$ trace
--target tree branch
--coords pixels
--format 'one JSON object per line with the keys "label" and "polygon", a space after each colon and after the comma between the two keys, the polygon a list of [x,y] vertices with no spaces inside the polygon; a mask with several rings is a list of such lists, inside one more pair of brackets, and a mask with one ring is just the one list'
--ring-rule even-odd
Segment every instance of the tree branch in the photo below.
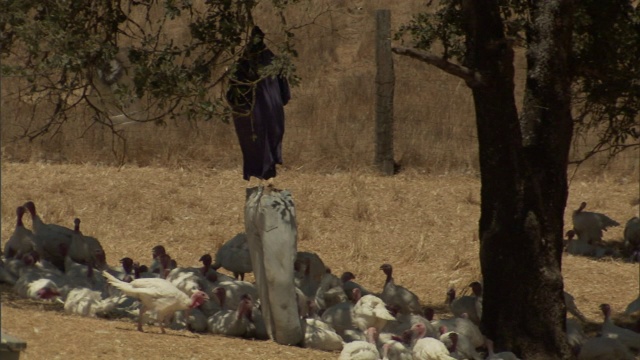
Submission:
{"label": "tree branch", "polygon": [[471,87],[475,87],[483,85],[483,81],[480,73],[468,68],[448,61],[431,53],[414,49],[402,47],[392,47],[392,51],[397,54],[410,57],[432,65],[450,74],[463,79]]}

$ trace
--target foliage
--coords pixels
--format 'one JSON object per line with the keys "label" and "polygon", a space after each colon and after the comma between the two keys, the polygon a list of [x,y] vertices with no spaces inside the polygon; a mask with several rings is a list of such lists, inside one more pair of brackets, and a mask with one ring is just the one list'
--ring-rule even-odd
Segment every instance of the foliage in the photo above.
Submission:
{"label": "foliage", "polygon": [[[574,19],[573,52],[573,85],[574,130],[576,139],[596,133],[597,141],[593,148],[575,162],[581,162],[599,152],[606,152],[611,158],[624,149],[640,147],[640,81],[640,7],[632,5],[631,0],[615,0],[607,1],[589,0],[575,2],[577,15]],[[461,0],[443,0],[426,12],[416,14],[410,22],[401,26],[395,36],[395,40],[410,41],[414,48],[437,53],[442,59],[465,65],[465,40],[462,19]],[[501,0],[500,7],[506,34],[514,45],[527,48],[527,33],[530,29],[530,19],[527,2],[518,0]]]}
{"label": "foliage", "polygon": [[[222,96],[227,77],[242,49],[253,25],[252,13],[258,1],[207,0],[200,2],[188,0],[97,0],[88,2],[75,0],[45,0],[41,1],[9,0],[3,2],[3,10],[0,14],[2,78],[19,80],[20,85],[11,95],[17,95],[20,101],[33,103],[46,113],[44,123],[35,122],[24,130],[23,136],[31,139],[61,128],[71,117],[71,112],[80,108],[90,111],[95,121],[110,127],[116,134],[117,116],[131,121],[163,123],[169,119],[194,120],[225,119],[229,112]],[[276,44],[277,62],[265,72],[264,76],[281,73],[296,81],[292,59],[296,55],[291,43],[293,34],[285,29],[283,23],[284,43]],[[273,8],[285,21],[282,11],[292,1],[272,0]]]}

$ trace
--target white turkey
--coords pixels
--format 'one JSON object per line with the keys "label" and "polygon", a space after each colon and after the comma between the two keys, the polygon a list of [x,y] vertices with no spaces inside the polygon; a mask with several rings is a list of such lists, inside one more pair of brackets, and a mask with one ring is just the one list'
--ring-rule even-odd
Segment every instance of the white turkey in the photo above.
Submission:
{"label": "white turkey", "polygon": [[426,330],[423,324],[418,323],[411,327],[412,339],[411,346],[413,354],[415,360],[455,360],[455,358],[450,355],[450,352],[445,345],[440,340],[429,337],[425,337],[426,333],[425,332]]}
{"label": "white turkey", "polygon": [[382,360],[413,360],[413,355],[411,350],[401,341],[391,340],[384,343],[382,347]]}
{"label": "white turkey", "polygon": [[[235,310],[222,310],[214,314],[208,319],[209,331],[215,334],[220,334],[229,336],[240,337],[247,335],[251,330],[251,323],[250,318],[252,311],[253,304],[250,296],[244,295]],[[225,300],[220,300],[223,305]],[[222,291],[217,294],[224,294]]]}
{"label": "white turkey", "polygon": [[421,314],[422,310],[420,305],[418,296],[409,290],[402,286],[396,285],[393,279],[393,269],[391,264],[384,264],[379,268],[385,273],[386,277],[382,293],[379,296],[386,304],[399,306],[401,313],[412,313]]}
{"label": "white turkey", "polygon": [[624,245],[632,251],[640,251],[640,217],[633,217],[627,221],[624,231]]}
{"label": "white turkey", "polygon": [[331,326],[319,320],[313,319],[302,319],[302,328],[304,333],[304,337],[302,345],[304,347],[327,351],[333,351],[342,350],[343,346],[343,339],[335,331]]}
{"label": "white turkey", "polygon": [[15,258],[21,259],[23,255],[35,251],[42,253],[42,249],[30,229],[25,228],[22,218],[26,210],[23,206],[18,206],[16,212],[17,219],[14,231],[8,240],[5,244],[3,252],[4,257],[8,259]]}
{"label": "white turkey", "polygon": [[213,264],[213,269],[217,270],[221,267],[233,273],[235,279],[244,280],[245,273],[250,273],[253,271],[249,249],[247,239],[245,233],[239,233],[224,244],[222,246],[217,252],[215,258],[215,264]]}
{"label": "white turkey", "polygon": [[339,356],[338,360],[380,360],[380,354],[377,348],[376,339],[377,332],[375,328],[372,327],[366,330],[367,341],[355,341],[345,344]]}
{"label": "white turkey", "polygon": [[71,238],[73,234],[73,230],[66,227],[55,224],[45,224],[37,214],[35,205],[31,200],[23,205],[31,214],[33,231],[36,240],[42,247],[42,251],[41,255],[42,259],[49,261],[62,270],[64,265],[64,255],[61,254],[60,249],[64,247],[68,249],[71,244]]}
{"label": "white turkey", "polygon": [[211,291],[211,284],[205,277],[205,273],[206,273],[202,267],[177,267],[170,270],[166,277],[167,280],[171,282],[182,291],[189,295],[197,290],[201,290],[207,292]]}
{"label": "white turkey", "polygon": [[23,261],[24,265],[19,271],[19,276],[14,285],[14,290],[22,297],[37,299],[50,299],[59,296],[64,296],[62,289],[66,282],[64,274],[56,268],[52,269],[43,268],[36,263],[37,259],[37,253],[23,255]]}
{"label": "white turkey", "polygon": [[75,261],[84,264],[91,264],[98,269],[103,270],[106,268],[106,254],[100,242],[94,237],[84,235],[80,229],[81,220],[78,218],[74,218],[74,231],[71,238],[71,242],[68,255]]}
{"label": "white turkey", "polygon": [[372,327],[375,328],[377,333],[381,331],[389,321],[396,321],[395,317],[388,310],[384,301],[375,295],[366,295],[361,297],[353,307],[352,318],[353,324],[359,329],[363,331]]}
{"label": "white turkey", "polygon": [[588,244],[594,245],[601,241],[602,241],[603,231],[606,231],[610,227],[619,226],[620,224],[616,221],[601,213],[589,212],[583,211],[587,205],[586,202],[582,202],[579,208],[574,211],[572,216],[573,228],[578,238],[586,240]]}
{"label": "white turkey", "polygon": [[602,337],[589,338],[578,349],[579,352],[577,357],[579,360],[635,360],[635,356],[621,342],[616,339],[602,336]]}
{"label": "white turkey", "polygon": [[43,300],[49,300],[54,299],[62,295],[57,284],[50,279],[44,278],[33,279],[26,276],[17,279],[14,288],[18,295],[27,298]]}
{"label": "white turkey", "polygon": [[166,280],[159,278],[136,279],[129,283],[120,280],[103,270],[103,275],[108,281],[112,285],[128,296],[138,299],[141,303],[138,325],[138,331],[143,331],[142,325],[142,321],[145,311],[152,311],[156,312],[158,321],[160,324],[161,333],[165,333],[165,324],[170,317],[177,311],[186,310],[198,307],[209,299],[208,295],[201,291],[194,292],[190,297]]}
{"label": "white turkey", "polygon": [[568,230],[566,233],[567,240],[566,241],[566,252],[573,255],[590,256],[596,256],[598,247],[589,243],[589,238],[586,236],[576,238],[576,232],[573,230]]}
{"label": "white turkey", "polygon": [[111,297],[103,298],[101,292],[85,288],[79,287],[69,291],[64,301],[64,309],[66,313],[89,317],[104,316],[106,317],[108,313],[115,309],[118,304],[119,297]]}
{"label": "white turkey", "polygon": [[630,349],[640,350],[640,334],[628,329],[620,327],[614,324],[611,318],[611,308],[609,304],[601,304],[600,307],[604,317],[604,321],[602,325],[601,332],[602,336],[612,338],[617,340]]}

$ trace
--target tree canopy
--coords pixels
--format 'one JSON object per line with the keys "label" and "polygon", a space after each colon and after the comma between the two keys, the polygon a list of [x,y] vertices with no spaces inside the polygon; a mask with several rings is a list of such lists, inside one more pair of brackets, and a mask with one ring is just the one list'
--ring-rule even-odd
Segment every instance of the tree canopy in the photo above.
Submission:
{"label": "tree canopy", "polygon": [[[88,110],[93,121],[112,128],[120,123],[130,121],[162,123],[171,118],[189,120],[219,118],[228,121],[229,109],[223,98],[223,87],[245,45],[253,24],[252,12],[259,3],[255,1],[209,0],[202,2],[183,0],[158,0],[124,1],[119,0],[73,1],[43,1],[12,0],[4,2],[0,18],[0,48],[2,59],[1,76],[19,80],[19,86],[11,90],[20,100],[34,104],[43,115],[24,129],[22,136],[31,139],[46,133],[54,133],[73,117],[72,112],[80,108]],[[291,59],[297,55],[291,44],[293,33],[287,29],[283,9],[291,1],[271,0],[275,18],[281,19],[281,41],[272,45],[279,54],[271,66],[262,70],[264,76],[278,73],[287,76],[290,82],[296,84],[295,67]]]}
{"label": "tree canopy", "polygon": [[[572,80],[573,117],[576,139],[591,134],[596,134],[597,140],[592,149],[574,161],[581,162],[598,153],[607,153],[609,158],[626,149],[640,147],[640,57],[640,8],[628,0],[612,0],[604,2],[596,0],[576,1],[575,16],[573,20],[573,28],[570,76]],[[416,14],[410,22],[401,26],[395,39],[412,44],[410,48],[396,47],[395,51],[432,64],[454,75],[465,79],[470,86],[481,80],[480,74],[468,65],[462,10],[463,0],[444,0],[422,13]],[[507,41],[515,48],[530,50],[530,37],[533,30],[528,2],[517,0],[500,0],[499,7]]]}

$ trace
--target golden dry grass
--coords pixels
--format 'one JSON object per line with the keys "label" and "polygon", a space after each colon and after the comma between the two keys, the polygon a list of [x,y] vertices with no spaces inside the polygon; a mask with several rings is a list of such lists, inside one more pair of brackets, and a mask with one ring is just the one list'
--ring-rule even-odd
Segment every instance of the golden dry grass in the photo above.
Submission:
{"label": "golden dry grass", "polygon": [[[319,171],[350,170],[370,167],[374,156],[375,46],[375,9],[390,8],[393,30],[409,20],[412,15],[427,9],[423,0],[410,0],[393,2],[378,0],[337,1],[333,0],[305,0],[289,8],[286,13],[289,25],[295,28],[296,47],[300,55],[296,63],[302,83],[292,90],[292,100],[286,107],[287,126],[284,145],[285,161],[290,168]],[[473,174],[478,172],[477,148],[472,97],[463,81],[426,64],[404,57],[394,56],[396,77],[394,113],[395,121],[395,158],[405,167],[432,174],[461,173]],[[3,95],[1,100],[2,152],[4,158],[16,161],[43,161],[59,163],[113,164],[120,160],[112,154],[112,137],[108,130],[95,126],[87,130],[91,123],[91,116],[81,110],[71,114],[72,123],[30,143],[24,141],[12,142],[31,122],[32,105],[18,100],[15,95],[26,86],[19,78],[4,78],[1,83]],[[151,124],[127,126],[121,129],[127,139],[128,163],[141,166],[204,167],[219,169],[234,169],[241,160],[233,126],[214,121],[197,125],[168,121],[168,126],[161,127]],[[637,152],[623,155],[612,164],[605,166],[603,157],[599,157],[585,166],[599,173],[606,171],[637,176],[639,167]],[[254,13],[255,20],[267,33],[268,44],[274,48],[279,40],[279,20],[267,3],[262,1]],[[520,49],[516,61],[516,99],[522,99],[526,62]],[[589,145],[581,141],[575,143],[574,152],[581,155]],[[36,108],[36,123],[48,120],[47,114]],[[172,35],[184,34],[185,26],[174,25]]]}
{"label": "golden dry grass", "polygon": [[[383,275],[377,268],[386,261],[394,265],[396,282],[415,291],[423,303],[441,308],[449,285],[460,289],[479,276],[477,229],[480,181],[475,177],[460,175],[437,176],[408,171],[394,177],[383,177],[367,172],[314,173],[284,169],[277,177],[276,186],[291,190],[295,201],[299,233],[298,250],[317,252],[335,274],[349,269],[356,274],[358,282],[375,291],[381,290]],[[15,224],[15,207],[33,199],[45,221],[70,225],[75,216],[82,218],[83,232],[99,238],[105,248],[110,265],[126,255],[148,264],[154,244],[163,244],[180,265],[195,265],[204,252],[214,253],[223,242],[243,230],[243,211],[246,183],[242,180],[239,168],[228,170],[200,170],[72,165],[18,164],[4,161],[2,165],[2,241],[7,240]],[[125,357],[135,359],[155,358],[198,359],[213,356],[226,359],[298,359],[336,359],[336,354],[282,346],[271,342],[257,342],[172,331],[161,337],[153,326],[144,334],[137,333],[132,322],[89,319],[66,315],[47,306],[11,297],[10,288],[2,286],[2,329],[29,342],[23,359],[53,359],[55,354],[64,359]],[[564,257],[563,270],[567,290],[575,296],[577,304],[589,319],[599,323],[598,304],[608,302],[618,314],[638,293],[638,266],[613,260],[594,260],[568,255]],[[575,180],[571,185],[568,209],[575,209],[581,201],[587,201],[591,210],[603,212],[622,223],[638,213],[638,182],[610,176]],[[620,241],[622,228],[614,228],[606,233],[606,240]],[[569,210],[565,221],[571,221]]]}

